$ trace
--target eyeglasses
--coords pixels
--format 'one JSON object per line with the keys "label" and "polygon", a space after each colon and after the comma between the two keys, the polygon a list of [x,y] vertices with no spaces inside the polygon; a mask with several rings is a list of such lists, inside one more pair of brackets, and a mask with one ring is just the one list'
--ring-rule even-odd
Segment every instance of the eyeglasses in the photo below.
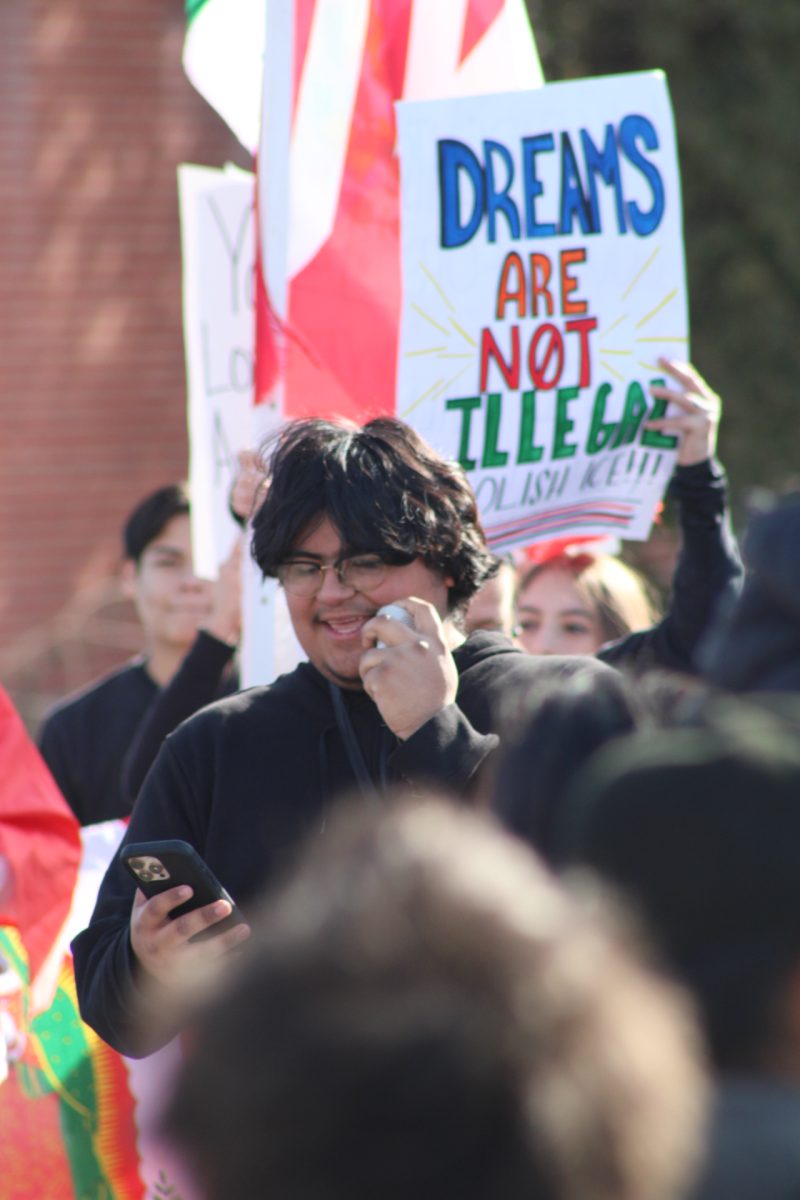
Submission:
{"label": "eyeglasses", "polygon": [[314,595],[321,589],[325,571],[333,570],[340,584],[358,591],[369,591],[383,581],[389,565],[377,555],[361,555],[344,559],[332,564],[324,564],[310,560],[292,560],[282,563],[277,570],[278,579],[286,591],[296,596],[307,597]]}

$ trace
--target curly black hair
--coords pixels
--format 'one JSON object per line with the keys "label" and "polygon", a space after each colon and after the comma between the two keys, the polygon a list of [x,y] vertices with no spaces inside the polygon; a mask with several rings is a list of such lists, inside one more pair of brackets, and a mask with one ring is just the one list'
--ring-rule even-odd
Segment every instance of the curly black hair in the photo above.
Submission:
{"label": "curly black hair", "polygon": [[269,483],[265,497],[253,520],[252,555],[265,576],[274,576],[305,533],[326,515],[341,534],[344,554],[375,552],[394,565],[419,560],[453,580],[448,593],[449,610],[461,609],[483,583],[497,572],[497,561],[487,547],[473,492],[460,465],[443,460],[412,428],[394,417],[379,417],[361,427],[318,419],[292,421],[262,449],[262,462]]}

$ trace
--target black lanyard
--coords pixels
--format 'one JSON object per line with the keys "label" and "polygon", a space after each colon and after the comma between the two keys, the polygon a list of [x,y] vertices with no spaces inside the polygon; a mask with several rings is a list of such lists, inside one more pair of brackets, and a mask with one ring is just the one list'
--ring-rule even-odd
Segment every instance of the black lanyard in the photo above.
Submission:
{"label": "black lanyard", "polygon": [[[329,680],[328,685],[333,705],[336,723],[343,740],[348,759],[362,793],[365,797],[375,800],[379,799],[379,792],[368,769],[361,746],[356,735],[340,689]],[[387,779],[388,757],[389,750],[388,741],[388,730],[384,728],[382,732],[380,758],[380,784],[385,787]]]}

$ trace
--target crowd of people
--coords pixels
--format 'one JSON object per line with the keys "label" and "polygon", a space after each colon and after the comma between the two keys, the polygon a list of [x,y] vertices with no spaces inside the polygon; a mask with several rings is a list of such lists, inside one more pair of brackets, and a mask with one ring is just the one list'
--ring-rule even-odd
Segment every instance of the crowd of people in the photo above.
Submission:
{"label": "crowd of people", "polygon": [[[163,1116],[163,1129],[196,1173],[199,1196],[312,1200],[462,1196],[470,1200],[789,1200],[800,1193],[800,716],[799,502],[789,496],[752,518],[741,558],[729,519],[725,473],[715,457],[720,401],[691,365],[664,362],[670,415],[654,424],[679,438],[672,484],[682,537],[669,602],[660,614],[644,582],[618,559],[581,544],[522,564],[498,560],[487,546],[468,479],[400,420],[384,417],[361,426],[311,418],[286,424],[232,496],[260,572],[279,581],[305,661],[270,685],[237,691],[239,545],[213,587],[192,575],[188,499],[182,488],[164,487],[138,505],[124,528],[125,583],[138,608],[145,656],[59,707],[44,724],[40,749],[81,824],[129,815],[128,829],[101,885],[91,923],[72,942],[82,1018],[122,1055],[144,1057],[185,1033],[185,1060]],[[147,899],[121,861],[125,846],[168,839],[191,844],[247,917],[231,926],[229,899],[185,911],[192,890],[183,882]],[[405,609],[407,622],[380,611],[390,603]]]}

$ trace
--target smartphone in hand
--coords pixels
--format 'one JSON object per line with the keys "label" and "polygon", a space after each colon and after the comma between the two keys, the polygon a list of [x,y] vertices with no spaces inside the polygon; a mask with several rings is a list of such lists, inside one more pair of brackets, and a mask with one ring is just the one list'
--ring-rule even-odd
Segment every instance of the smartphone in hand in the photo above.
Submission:
{"label": "smartphone in hand", "polygon": [[122,862],[148,899],[174,887],[188,884],[193,890],[193,896],[169,912],[170,919],[175,919],[186,913],[222,899],[231,903],[233,910],[229,916],[193,936],[190,941],[204,940],[224,932],[233,926],[244,922],[244,916],[194,848],[187,842],[176,839],[127,844],[121,851]]}

